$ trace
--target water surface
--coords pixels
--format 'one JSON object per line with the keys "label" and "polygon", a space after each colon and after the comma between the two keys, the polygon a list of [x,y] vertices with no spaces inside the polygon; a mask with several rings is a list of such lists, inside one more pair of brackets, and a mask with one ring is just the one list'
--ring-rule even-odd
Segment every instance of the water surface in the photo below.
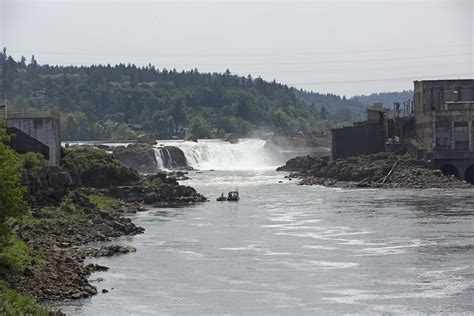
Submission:
{"label": "water surface", "polygon": [[[86,315],[221,314],[380,314],[470,313],[474,311],[474,270],[472,266],[474,259],[474,201],[471,190],[420,190],[340,189],[298,185],[272,170],[254,171],[217,171],[191,172],[187,183],[211,198],[210,202],[183,208],[154,209],[135,215],[134,222],[146,229],[145,234],[121,239],[123,243],[137,247],[137,253],[109,258],[101,258],[93,261],[111,267],[108,272],[94,274],[91,279],[105,279],[94,283],[100,291],[107,288],[110,292],[79,301],[66,302],[60,307],[71,314]],[[215,202],[219,193],[239,189],[241,202]]]}

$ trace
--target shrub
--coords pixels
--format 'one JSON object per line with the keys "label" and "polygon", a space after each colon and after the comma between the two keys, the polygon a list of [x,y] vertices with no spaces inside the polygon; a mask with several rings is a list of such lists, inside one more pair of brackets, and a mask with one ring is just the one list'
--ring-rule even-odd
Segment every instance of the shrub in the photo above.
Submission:
{"label": "shrub", "polygon": [[431,174],[435,176],[440,177],[443,175],[442,171],[438,169],[434,169],[436,170],[432,170],[431,173]]}
{"label": "shrub", "polygon": [[44,316],[48,315],[48,310],[40,306],[34,298],[28,295],[20,294],[15,291],[11,289],[5,281],[0,280],[0,315],[33,315]]}
{"label": "shrub", "polygon": [[1,236],[2,241],[1,242],[3,246],[0,252],[0,266],[9,269],[19,271],[23,271],[26,266],[30,264],[33,257],[31,256],[29,246],[15,234],[4,230],[3,234]]}
{"label": "shrub", "polygon": [[40,153],[29,152],[24,154],[20,155],[23,167],[27,169],[31,169],[40,167],[44,167],[44,162],[43,157]]}

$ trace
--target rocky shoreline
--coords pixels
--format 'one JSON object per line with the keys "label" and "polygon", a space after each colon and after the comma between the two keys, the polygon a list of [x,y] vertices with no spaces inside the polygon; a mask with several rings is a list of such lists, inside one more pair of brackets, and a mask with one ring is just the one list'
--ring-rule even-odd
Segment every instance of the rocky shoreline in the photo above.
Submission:
{"label": "rocky shoreline", "polygon": [[82,195],[76,193],[76,198],[80,199],[88,213],[85,218],[73,221],[59,220],[53,222],[30,224],[21,223],[14,226],[13,229],[21,239],[27,243],[38,258],[32,268],[27,268],[22,272],[11,271],[4,276],[6,281],[12,285],[18,291],[32,295],[40,301],[47,301],[65,299],[76,299],[88,297],[97,294],[99,289],[89,283],[88,278],[93,272],[108,270],[108,267],[101,266],[94,264],[85,264],[85,259],[89,257],[106,256],[136,251],[133,247],[107,244],[99,247],[91,245],[97,242],[111,241],[118,237],[143,233],[144,229],[133,224],[127,214],[143,210],[142,206],[123,203],[109,210],[103,210],[91,203]]}
{"label": "rocky shoreline", "polygon": [[411,156],[407,154],[401,155],[390,153],[380,153],[376,154],[345,158],[332,161],[327,157],[317,157],[307,156],[290,159],[285,166],[279,167],[276,171],[287,171],[292,172],[286,177],[300,179],[299,185],[321,185],[331,187],[389,188],[416,188],[420,189],[433,188],[472,188],[471,184],[458,179],[453,176],[444,176],[440,170],[428,169],[423,162],[415,159]]}
{"label": "rocky shoreline", "polygon": [[85,298],[100,293],[107,293],[111,289],[97,288],[87,280],[94,271],[107,271],[108,267],[88,263],[86,258],[124,254],[136,251],[133,247],[111,243],[118,237],[143,233],[144,229],[135,225],[128,216],[134,213],[146,210],[151,207],[172,207],[207,201],[206,197],[196,192],[194,188],[180,185],[176,179],[186,178],[183,172],[170,174],[160,173],[149,175],[139,175],[137,171],[125,166],[111,155],[103,150],[86,146],[66,149],[60,167],[47,167],[32,155],[25,155],[23,164],[21,182],[26,189],[25,200],[29,206],[28,212],[20,217],[11,220],[8,225],[17,242],[24,251],[21,255],[21,269],[10,266],[0,266],[0,278],[6,281],[12,289],[32,296],[40,302]]}

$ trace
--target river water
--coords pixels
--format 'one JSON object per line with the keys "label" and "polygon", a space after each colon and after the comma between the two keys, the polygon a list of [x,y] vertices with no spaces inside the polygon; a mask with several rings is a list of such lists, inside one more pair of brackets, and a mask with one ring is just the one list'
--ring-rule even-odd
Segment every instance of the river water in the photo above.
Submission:
{"label": "river water", "polygon": [[[298,185],[270,167],[257,170],[190,171],[191,180],[183,181],[210,198],[210,202],[182,208],[166,208],[154,209],[134,215],[133,221],[146,229],[145,234],[119,239],[120,243],[135,245],[138,252],[117,257],[93,259],[97,263],[111,267],[108,272],[94,273],[91,279],[99,291],[106,289],[111,292],[78,301],[61,302],[61,310],[77,315],[229,314],[379,314],[474,313],[474,201],[471,190],[418,190],[342,189]],[[242,199],[238,202],[218,202],[214,199],[221,193],[238,189]]]}

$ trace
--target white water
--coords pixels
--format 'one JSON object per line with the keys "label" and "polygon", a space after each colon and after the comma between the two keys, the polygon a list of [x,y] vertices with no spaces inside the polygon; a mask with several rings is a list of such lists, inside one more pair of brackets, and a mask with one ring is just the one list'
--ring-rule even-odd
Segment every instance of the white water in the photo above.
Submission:
{"label": "white water", "polygon": [[[273,153],[264,147],[266,142],[265,140],[255,139],[242,139],[239,143],[233,144],[219,140],[199,140],[198,142],[182,141],[160,141],[160,145],[175,146],[181,149],[184,153],[186,157],[188,165],[195,169],[204,170],[263,170],[274,169],[285,162],[280,160],[278,153]],[[159,167],[163,167],[163,161],[161,156],[161,152],[157,149],[156,154]]]}

